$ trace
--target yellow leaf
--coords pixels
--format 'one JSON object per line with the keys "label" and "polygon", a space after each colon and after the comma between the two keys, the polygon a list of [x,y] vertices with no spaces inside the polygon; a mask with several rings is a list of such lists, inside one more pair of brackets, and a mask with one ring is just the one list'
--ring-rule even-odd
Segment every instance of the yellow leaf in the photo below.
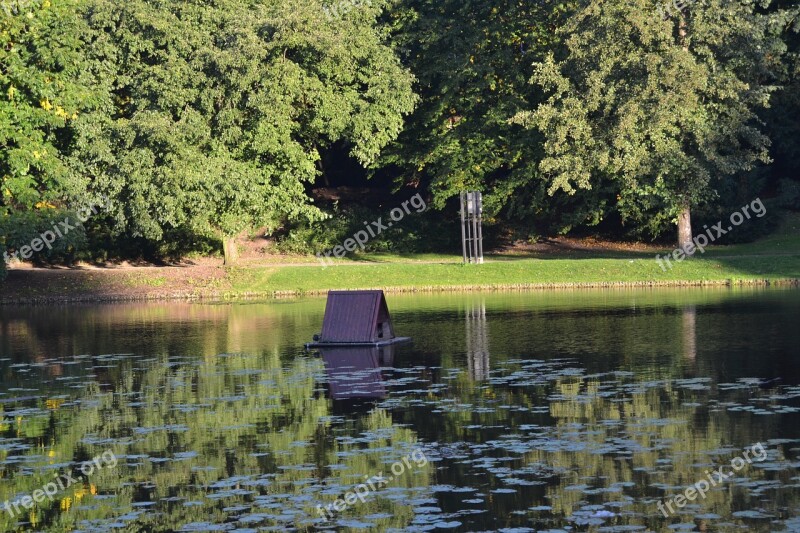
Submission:
{"label": "yellow leaf", "polygon": [[40,101],[40,103],[41,107],[46,110],[49,111],[53,108],[53,106],[49,101],[48,99],[44,99]]}

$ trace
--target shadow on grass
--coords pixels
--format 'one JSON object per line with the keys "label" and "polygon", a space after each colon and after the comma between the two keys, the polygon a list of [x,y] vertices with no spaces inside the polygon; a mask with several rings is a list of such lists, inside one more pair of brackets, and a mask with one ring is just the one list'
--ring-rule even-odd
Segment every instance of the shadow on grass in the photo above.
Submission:
{"label": "shadow on grass", "polygon": [[112,277],[102,274],[98,270],[82,269],[36,269],[34,270],[9,270],[7,278],[2,286],[2,294],[0,294],[0,302],[5,304],[14,303],[43,303],[60,300],[84,300],[88,301],[107,297],[117,291],[117,284],[112,281]]}

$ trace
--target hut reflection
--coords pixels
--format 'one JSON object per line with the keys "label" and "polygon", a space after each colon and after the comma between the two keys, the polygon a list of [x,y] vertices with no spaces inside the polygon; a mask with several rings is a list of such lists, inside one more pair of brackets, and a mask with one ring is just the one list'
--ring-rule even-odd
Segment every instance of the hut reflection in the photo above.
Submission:
{"label": "hut reflection", "polygon": [[328,379],[328,388],[331,400],[382,399],[386,397],[387,391],[382,373],[380,368],[393,366],[394,357],[394,346],[370,347],[328,347],[319,349],[324,362]]}

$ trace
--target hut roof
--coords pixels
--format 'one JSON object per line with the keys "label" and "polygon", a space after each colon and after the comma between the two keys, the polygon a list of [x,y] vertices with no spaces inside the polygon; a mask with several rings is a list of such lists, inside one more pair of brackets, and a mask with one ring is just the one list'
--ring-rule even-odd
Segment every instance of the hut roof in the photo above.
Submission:
{"label": "hut roof", "polygon": [[371,291],[329,291],[321,337],[321,343],[371,343],[393,339],[394,334],[388,309],[383,291],[375,290]]}

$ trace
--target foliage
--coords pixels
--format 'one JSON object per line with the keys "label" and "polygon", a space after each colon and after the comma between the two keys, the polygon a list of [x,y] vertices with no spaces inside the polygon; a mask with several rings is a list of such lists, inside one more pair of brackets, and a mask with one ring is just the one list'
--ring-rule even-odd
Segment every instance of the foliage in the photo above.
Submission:
{"label": "foliage", "polygon": [[[394,39],[406,62],[418,77],[423,102],[410,119],[407,127],[385,161],[402,169],[401,178],[404,182],[430,184],[436,207],[443,208],[447,200],[465,190],[485,190],[485,210],[490,219],[503,213],[510,218],[528,215],[547,209],[547,199],[541,194],[536,164],[540,156],[540,140],[538,134],[522,132],[510,125],[508,120],[520,111],[536,104],[540,100],[539,92],[527,83],[532,73],[531,65],[556,43],[552,29],[568,9],[569,3],[553,2],[524,3],[502,0],[412,0],[397,2],[392,15],[396,35]],[[520,197],[519,188],[530,184],[530,191]]]}
{"label": "foliage", "polygon": [[[55,209],[39,209],[32,211],[20,212],[4,217],[0,217],[0,234],[5,236],[5,245],[10,255],[21,250],[25,246],[30,247],[35,239],[41,239],[43,234],[50,232],[49,239],[52,243],[48,246],[42,245],[41,251],[32,251],[31,261],[39,264],[64,262],[72,263],[86,252],[88,243],[85,228],[78,218],[78,214],[73,211]],[[71,229],[62,231],[62,222],[66,222]],[[61,232],[62,236],[57,236],[57,231]]]}
{"label": "foliage", "polygon": [[98,0],[88,14],[95,33],[92,46],[98,61],[117,64],[116,114],[98,113],[80,124],[75,164],[91,181],[86,185],[117,199],[117,231],[158,241],[173,229],[211,236],[233,236],[255,226],[278,227],[283,220],[320,220],[323,214],[310,203],[303,186],[317,178],[320,148],[340,140],[349,143],[351,154],[364,165],[373,164],[381,149],[400,132],[403,116],[413,108],[412,78],[383,43],[375,21],[380,5],[368,6],[331,21],[325,17],[320,2],[224,0],[211,4],[166,0],[158,2],[136,1],[124,3]]}
{"label": "foliage", "polygon": [[[106,193],[114,202],[113,212],[86,224],[87,258],[103,260],[117,256],[155,259],[216,251],[219,243],[261,226],[278,239],[280,250],[297,252],[327,250],[382,214],[348,204],[328,215],[307,194],[312,186],[367,169],[379,182],[409,185],[431,196],[439,212],[426,213],[369,242],[369,250],[401,252],[450,249],[458,241],[455,196],[465,188],[484,191],[486,220],[496,234],[549,235],[598,228],[611,234],[653,238],[668,232],[682,208],[691,207],[701,225],[747,201],[779,194],[778,204],[795,208],[800,165],[800,8],[794,0],[684,2],[685,9],[665,13],[654,0],[544,0],[534,3],[511,0],[380,0],[342,3],[325,0],[217,0],[210,2],[167,0],[19,0],[0,14],[0,216],[35,225],[42,204],[61,209]],[[64,250],[41,261],[73,257]],[[355,170],[341,161],[347,157],[358,163]],[[761,224],[748,239],[772,227]]]}
{"label": "foliage", "polygon": [[779,182],[779,191],[778,202],[781,207],[796,210],[800,210],[800,182],[792,180],[784,179]]}
{"label": "foliage", "polygon": [[685,209],[714,200],[716,187],[722,178],[750,170],[757,161],[768,161],[769,140],[757,126],[756,110],[769,104],[771,73],[782,53],[782,43],[774,35],[772,18],[761,15],[753,4],[716,0],[698,3],[669,17],[662,17],[650,1],[599,0],[585,3],[559,32],[565,48],[537,64],[532,81],[550,93],[549,100],[534,111],[520,113],[514,120],[543,132],[545,154],[538,167],[548,179],[550,195],[560,191],[570,194],[582,189],[592,189],[612,180],[619,189],[616,207],[624,220],[657,235]]}
{"label": "foliage", "polygon": [[771,106],[762,115],[773,143],[771,154],[774,161],[770,173],[775,180],[787,179],[800,180],[800,106],[800,4],[791,0],[775,0],[771,10],[778,21],[777,25],[787,46],[787,53],[777,73],[782,88],[774,95]]}
{"label": "foliage", "polygon": [[[312,254],[329,251],[364,228],[364,222],[377,221],[380,217],[385,221],[387,217],[385,211],[353,205],[342,207],[335,206],[324,222],[309,224],[301,224],[291,227],[277,239],[276,247],[281,253]],[[458,221],[444,221],[440,214],[430,210],[423,213],[416,213],[406,217],[390,229],[382,232],[367,242],[364,251],[374,252],[419,253],[459,249],[460,239]]]}
{"label": "foliage", "polygon": [[56,201],[76,192],[76,184],[64,160],[71,133],[71,125],[81,114],[96,107],[102,100],[102,92],[97,87],[82,47],[81,38],[86,29],[80,13],[78,0],[46,0],[42,2],[18,2],[14,11],[0,13],[0,147],[0,215],[16,210],[32,209],[41,201]]}

